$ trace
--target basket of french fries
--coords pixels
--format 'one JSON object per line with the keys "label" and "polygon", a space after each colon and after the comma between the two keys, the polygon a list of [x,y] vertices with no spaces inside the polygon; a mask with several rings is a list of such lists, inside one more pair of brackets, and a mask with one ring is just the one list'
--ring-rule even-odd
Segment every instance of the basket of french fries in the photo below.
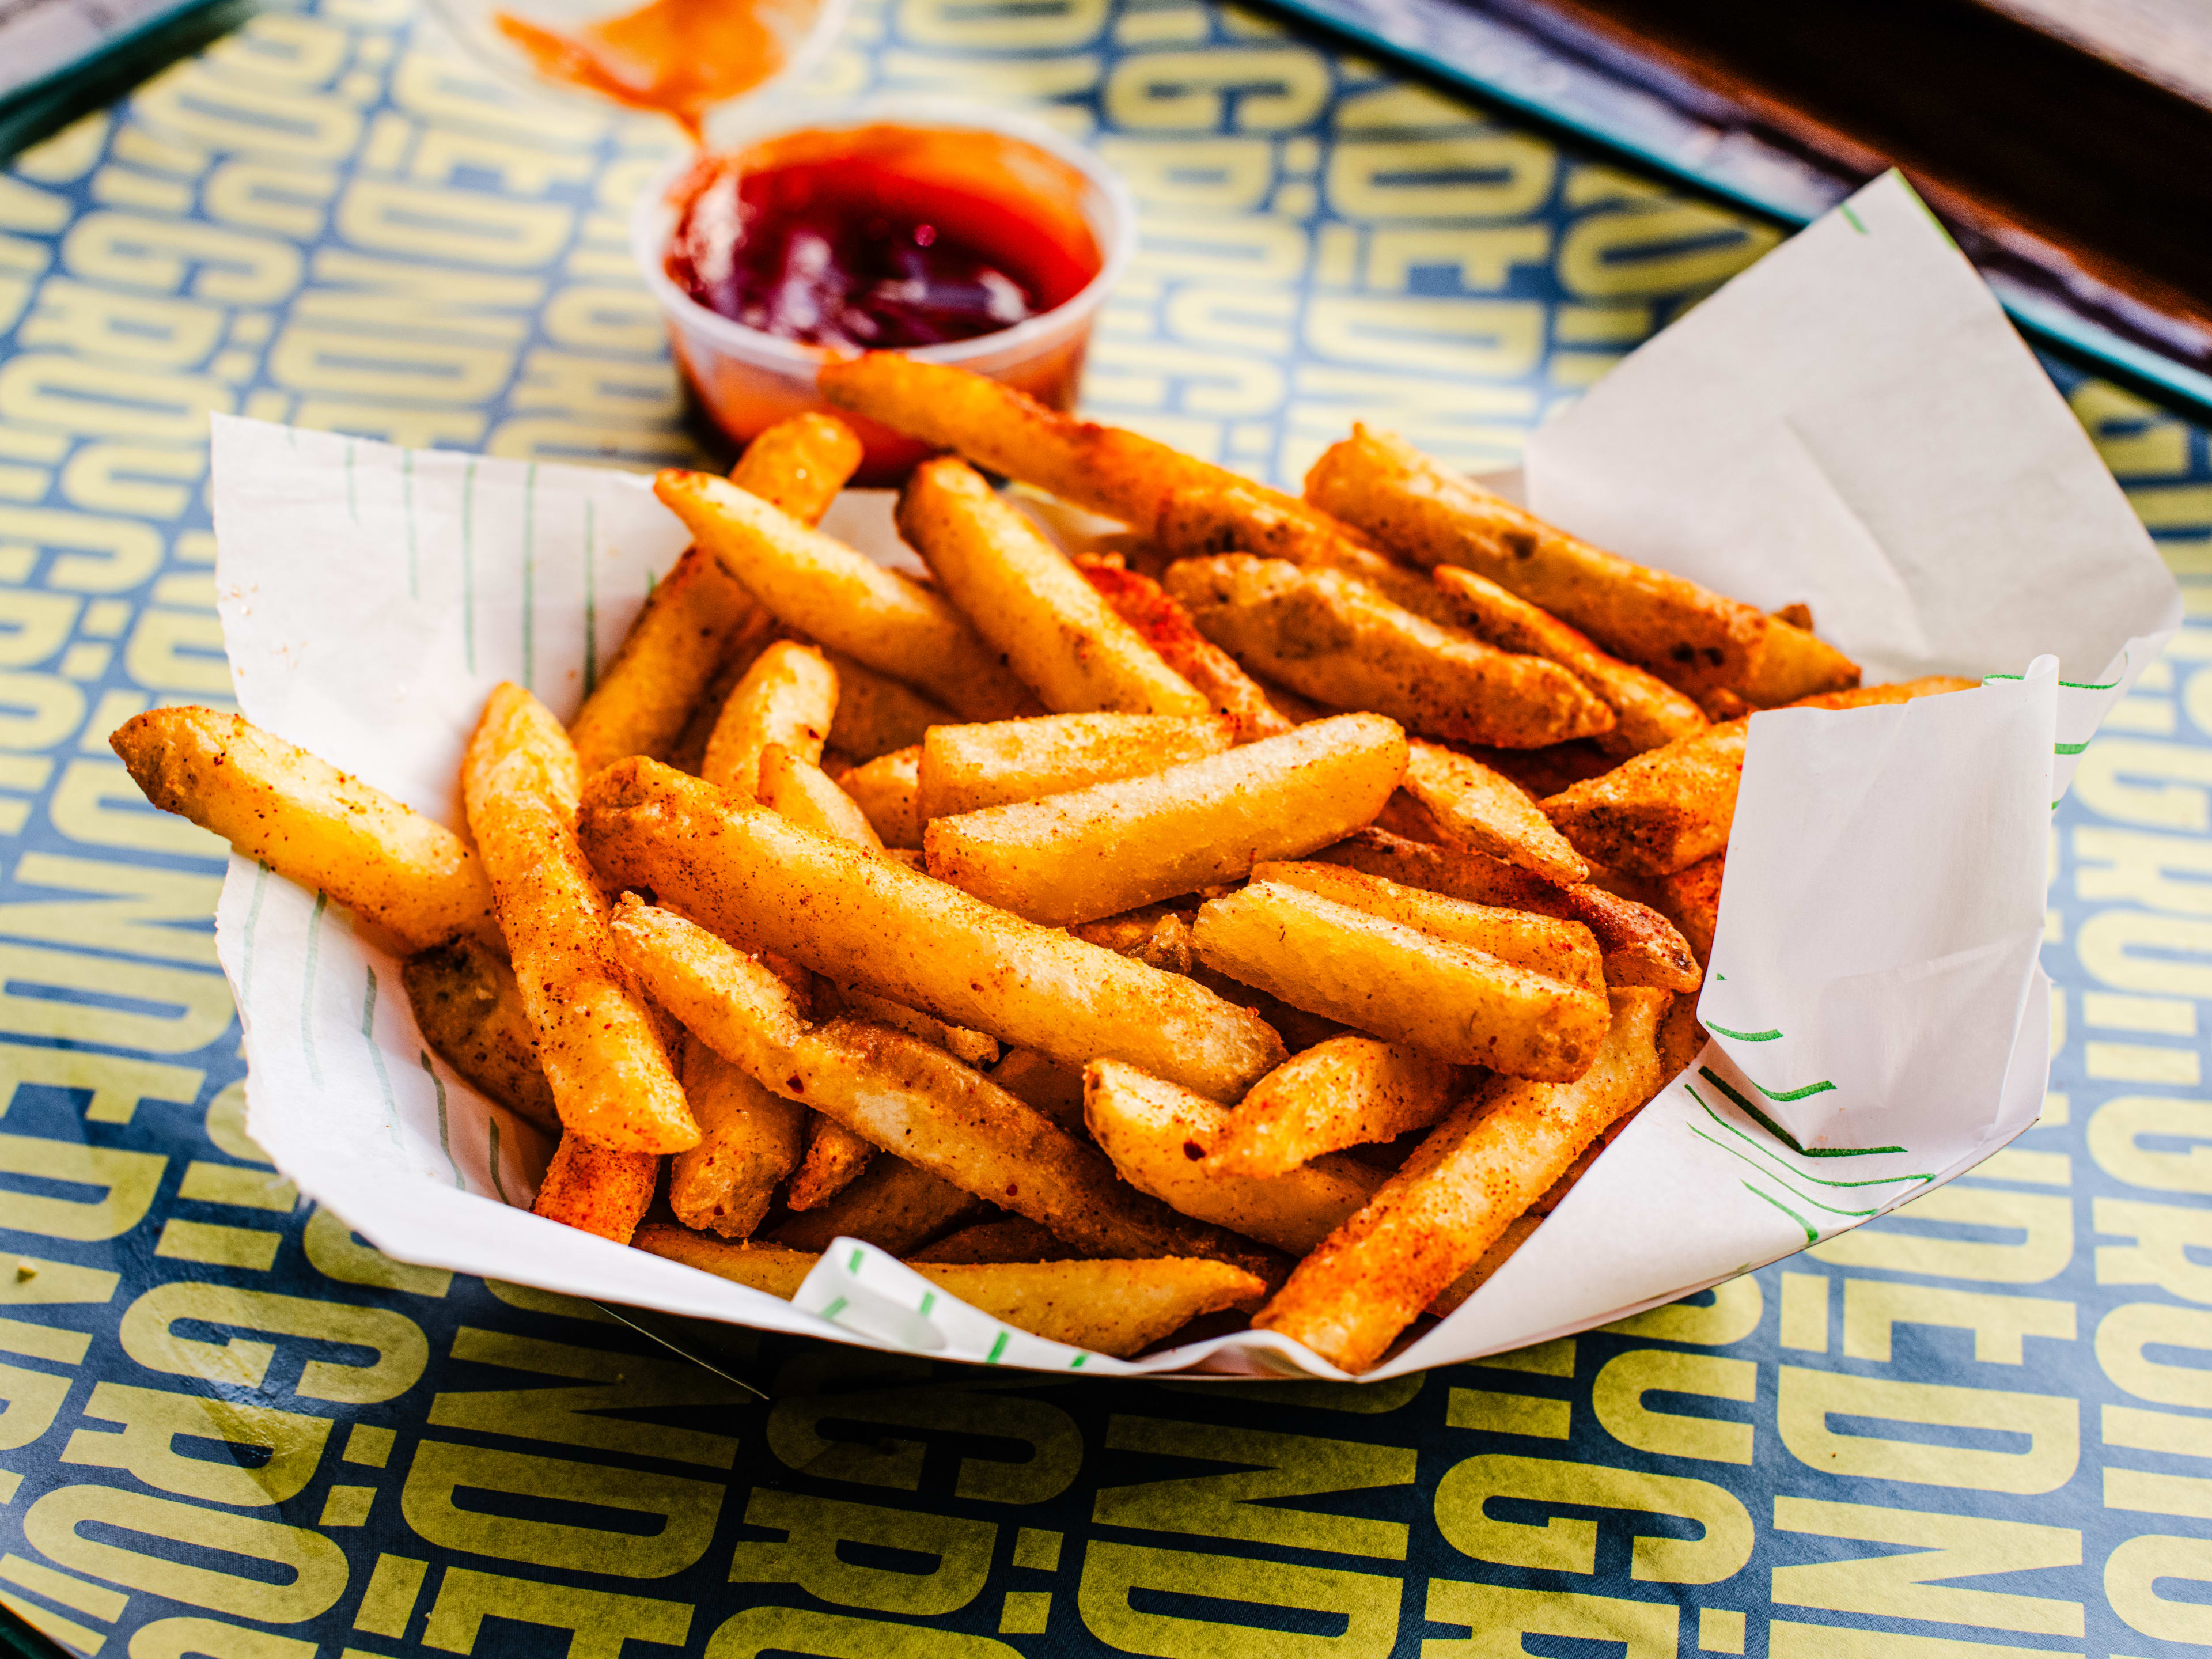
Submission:
{"label": "basket of french fries", "polygon": [[165,707],[127,722],[112,742],[149,799],[230,842],[218,945],[246,1021],[251,1130],[288,1176],[393,1256],[667,1312],[969,1360],[1064,1370],[1376,1377],[1545,1340],[1688,1294],[1881,1213],[1990,1155],[2036,1117],[2047,1067],[2042,883],[2049,810],[2081,746],[2179,618],[2172,581],[2051,384],[1899,181],[1883,180],[1674,325],[1532,441],[1525,505],[1365,423],[1320,454],[1296,495],[958,371],[878,353],[824,368],[827,400],[938,451],[896,495],[845,490],[860,451],[836,414],[797,416],[756,440],[730,472],[638,475],[429,453],[225,421],[215,443],[219,599],[242,713]]}

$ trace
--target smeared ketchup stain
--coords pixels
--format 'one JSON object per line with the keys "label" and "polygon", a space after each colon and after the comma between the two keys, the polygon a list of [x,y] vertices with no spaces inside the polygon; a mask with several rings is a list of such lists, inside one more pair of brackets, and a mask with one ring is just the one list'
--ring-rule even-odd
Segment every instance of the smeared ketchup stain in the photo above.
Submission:
{"label": "smeared ketchup stain", "polygon": [[781,68],[785,60],[784,36],[770,25],[775,9],[761,0],[652,0],[634,10],[564,33],[503,11],[494,15],[496,28],[526,53],[541,76],[586,88],[630,107],[668,115],[697,143],[704,114],[714,106],[754,88]]}

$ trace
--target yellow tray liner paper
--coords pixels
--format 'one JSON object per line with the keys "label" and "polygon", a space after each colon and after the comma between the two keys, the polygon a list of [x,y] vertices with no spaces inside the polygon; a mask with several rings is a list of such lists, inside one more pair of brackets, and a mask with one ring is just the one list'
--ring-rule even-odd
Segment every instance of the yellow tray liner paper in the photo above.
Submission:
{"label": "yellow tray liner paper", "polygon": [[[2048,1070],[2048,988],[2039,967],[2049,811],[2098,722],[2180,623],[2179,592],[2084,433],[1981,282],[1899,178],[1872,184],[1649,342],[1528,445],[1525,487],[1535,510],[1598,543],[1766,606],[1809,600],[1823,633],[1868,665],[1870,682],[1936,672],[1987,677],[1981,690],[1900,706],[1755,715],[1701,1018],[1714,1036],[1480,1292],[1367,1376],[1374,1380],[1526,1346],[1677,1298],[1868,1220],[1984,1159],[2036,1119]],[[492,685],[514,678],[568,716],[686,537],[638,474],[426,452],[222,417],[213,441],[218,602],[240,706],[246,716],[455,826],[460,747]],[[251,1133],[287,1176],[393,1257],[608,1302],[945,1358],[1101,1374],[1344,1375],[1273,1333],[1240,1332],[1124,1363],[1013,1332],[857,1240],[833,1246],[790,1304],[530,1215],[526,1207],[550,1147],[542,1133],[483,1100],[428,1052],[400,990],[399,967],[320,897],[234,858],[218,909],[218,951],[245,1021]],[[887,558],[881,501],[854,494],[830,522]]]}

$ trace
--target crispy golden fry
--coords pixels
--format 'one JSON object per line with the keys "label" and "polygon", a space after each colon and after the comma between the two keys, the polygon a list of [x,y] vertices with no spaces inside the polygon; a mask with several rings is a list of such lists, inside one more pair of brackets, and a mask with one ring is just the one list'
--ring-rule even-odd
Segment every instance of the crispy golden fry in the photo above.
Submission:
{"label": "crispy golden fry", "polygon": [[954,723],[958,718],[940,703],[902,682],[877,672],[842,653],[824,653],[838,678],[840,693],[828,740],[829,748],[861,764],[896,750],[920,744],[930,726]]}
{"label": "crispy golden fry", "polygon": [[1233,727],[1233,740],[1243,744],[1291,731],[1294,723],[1278,710],[1258,684],[1224,651],[1205,637],[1186,611],[1151,577],[1096,558],[1079,557],[1076,564],[1085,577],[1114,610]]}
{"label": "crispy golden fry", "polygon": [[1638,985],[1679,992],[1696,991],[1702,981],[1700,960],[1668,918],[1652,907],[1585,883],[1562,887],[1487,854],[1426,845],[1370,827],[1314,854],[1314,858],[1455,897],[1578,921],[1590,929],[1604,955],[1604,974],[1608,986]]}
{"label": "crispy golden fry", "polygon": [[1014,913],[1056,926],[1089,921],[1243,876],[1256,860],[1302,856],[1373,818],[1395,787],[1405,765],[1405,739],[1395,723],[1375,714],[1344,715],[1165,770],[1066,793],[933,821],[925,829],[924,843],[931,874]]}
{"label": "crispy golden fry", "polygon": [[811,526],[818,522],[860,465],[864,454],[860,441],[845,423],[827,413],[807,411],[785,418],[763,430],[749,444],[729,475],[731,482],[803,524]]}
{"label": "crispy golden fry", "polygon": [[1542,809],[1576,849],[1597,863],[1640,877],[1669,874],[1725,849],[1733,818],[1746,748],[1747,721],[1735,720],[1632,758],[1602,776],[1574,786],[1541,802]]}
{"label": "crispy golden fry", "polygon": [[1353,530],[1307,504],[1254,483],[1179,489],[1164,499],[1155,528],[1155,541],[1175,558],[1241,552],[1339,570],[1374,587],[1394,604],[1438,624],[1465,630],[1501,650],[1546,658],[1567,670],[1616,713],[1617,725],[1595,739],[1620,757],[1659,745],[1706,723],[1697,704],[1657,678],[1601,652],[1584,635],[1498,585],[1460,566],[1437,565],[1432,572],[1407,566],[1377,551]]}
{"label": "crispy golden fry", "polygon": [[915,746],[887,753],[845,774],[838,782],[842,791],[860,806],[884,847],[920,850],[923,844],[924,823],[919,810],[919,770],[922,748]]}
{"label": "crispy golden fry", "polygon": [[892,1027],[950,1052],[965,1064],[980,1068],[988,1067],[999,1060],[1001,1048],[997,1041],[981,1033],[951,1025],[903,1005],[856,989],[831,988],[841,1011],[859,1018]]}
{"label": "crispy golden fry", "polygon": [[1208,713],[1208,703],[1112,610],[1063,554],[969,466],[954,457],[939,457],[917,467],[902,493],[896,519],[902,536],[920,551],[945,591],[1050,710],[1061,714],[1103,710],[1191,717]]}
{"label": "crispy golden fry", "polygon": [[1252,1254],[1218,1231],[1187,1224],[1121,1185],[1100,1152],[942,1051],[895,1030],[844,1017],[796,1029],[769,970],[696,925],[627,895],[613,924],[623,956],[659,1000],[711,1047],[778,1093],[803,1101],[866,1139],[1090,1250],[1126,1256],[1189,1255],[1232,1261],[1254,1259]]}
{"label": "crispy golden fry", "polygon": [[1697,1006],[1695,998],[1677,994],[1662,1018],[1656,1040],[1662,1083],[1670,1082],[1691,1066],[1711,1039],[1696,1018]]}
{"label": "crispy golden fry", "polygon": [[750,595],[708,554],[694,545],[652,592],[624,641],[570,726],[580,769],[587,774],[631,753],[665,759],[732,638],[755,610]]}
{"label": "crispy golden fry", "polygon": [[537,1215],[622,1243],[628,1243],[651,1203],[659,1172],[659,1158],[649,1152],[612,1149],[590,1141],[573,1133],[564,1132],[543,1178],[531,1210]]}
{"label": "crispy golden fry", "polygon": [[1447,1317],[1491,1279],[1534,1233],[1545,1219],[1545,1215],[1533,1209],[1513,1221],[1468,1270],[1462,1274],[1430,1302],[1425,1311],[1438,1319]]}
{"label": "crispy golden fry", "polygon": [[776,1188],[800,1161],[806,1113],[805,1108],[775,1095],[695,1038],[686,1038],[681,1080],[702,1139],[697,1146],[672,1158],[668,1187],[668,1204],[685,1226],[739,1239],[750,1237],[766,1214]]}
{"label": "crispy golden fry", "polygon": [[994,1082],[1067,1129],[1081,1127],[1083,1085],[1081,1073],[1031,1050],[1016,1048],[1009,1052],[991,1074]]}
{"label": "crispy golden fry", "polygon": [[1569,985],[1601,993],[1605,988],[1600,949],[1589,928],[1578,922],[1507,907],[1494,907],[1457,898],[1329,861],[1286,862],[1257,864],[1250,873],[1253,882],[1288,885],[1492,956]]}
{"label": "crispy golden fry", "polygon": [[1595,1054],[1607,1023],[1604,998],[1389,920],[1279,884],[1257,884],[1201,907],[1194,933],[1206,964],[1300,1008],[1455,1062],[1486,1065],[1510,1075],[1565,1082],[1582,1074]]}
{"label": "crispy golden fry", "polygon": [[1092,1135],[1128,1182],[1188,1215],[1225,1227],[1297,1256],[1304,1255],[1367,1202],[1387,1178],[1383,1172],[1347,1158],[1322,1156],[1260,1178],[1196,1161],[1227,1132],[1231,1115],[1220,1105],[1117,1062],[1103,1060],[1087,1068],[1085,1079],[1085,1121]]}
{"label": "crispy golden fry", "polygon": [[1008,1262],[1034,1262],[1067,1258],[1070,1249],[1048,1230],[1021,1217],[976,1223],[949,1235],[905,1258],[908,1265],[973,1265]]}
{"label": "crispy golden fry", "polygon": [[761,653],[781,635],[782,624],[769,611],[756,605],[726,644],[720,660],[665,758],[668,763],[696,775],[703,768],[706,749],[723,708]]}
{"label": "crispy golden fry", "polygon": [[841,692],[836,675],[819,650],[788,641],[778,641],[763,648],[723,705],[707,744],[700,776],[748,801],[757,795],[760,753],[769,744],[778,744],[799,759],[818,764]]}
{"label": "crispy golden fry", "polygon": [[610,1152],[666,1153],[695,1146],[701,1138],[650,1012],[609,936],[609,907],[571,827],[576,787],[574,754],[561,726],[529,692],[510,683],[495,689],[464,756],[462,783],[469,823],[491,880],[522,998],[538,1036],[539,1057],[565,1129]]}
{"label": "crispy golden fry", "polygon": [[763,805],[794,822],[878,854],[884,851],[883,841],[858,803],[812,763],[796,757],[779,744],[768,745],[758,762],[757,801]]}
{"label": "crispy golden fry", "polygon": [[873,669],[927,690],[971,719],[988,720],[1037,712],[1034,698],[944,597],[803,525],[726,481],[702,474],[669,470],[658,476],[655,493],[687,524],[698,541],[769,611],[827,648],[845,652]]}
{"label": "crispy golden fry", "polygon": [[1432,1125],[1449,1111],[1462,1081],[1458,1068],[1420,1051],[1349,1033],[1327,1040],[1296,1055],[1262,1081],[1238,1104],[1208,1146],[1204,1172],[1255,1178],[1278,1177],[1345,1147],[1387,1141],[1411,1130]]}
{"label": "crispy golden fry", "polygon": [[1716,931],[1727,854],[1723,851],[1653,881],[1649,884],[1655,908],[1674,924],[1701,963],[1709,959]]}
{"label": "crispy golden fry", "polygon": [[1444,628],[1393,603],[1366,584],[1335,570],[1234,554],[1178,562],[1168,568],[1164,586],[1202,631],[1253,671],[1332,707],[1377,711],[1427,734],[1514,748],[1532,748],[1609,731],[1616,722],[1613,712],[1569,672],[1542,658],[1504,653],[1461,630]]}
{"label": "crispy golden fry", "polygon": [[1069,928],[1073,936],[1170,973],[1189,974],[1197,959],[1188,922],[1195,908],[1186,914],[1164,906],[1148,906]]}
{"label": "crispy golden fry", "polygon": [[1929,676],[1906,681],[1809,696],[1793,702],[1790,707],[1838,709],[1899,704],[1924,696],[1979,689],[1981,681],[1951,676]]}
{"label": "crispy golden fry", "polygon": [[640,1228],[630,1242],[638,1249],[789,1301],[819,1258],[819,1250],[803,1250],[757,1242],[741,1243],[663,1224]]}
{"label": "crispy golden fry", "polygon": [[1676,576],[1635,564],[1590,546],[1438,465],[1392,434],[1355,425],[1353,436],[1327,451],[1307,476],[1308,501],[1419,563],[1465,565],[1565,621],[1604,648],[1692,694],[1716,686],[1777,702],[1856,684],[1858,669],[1839,653],[1787,623]]}
{"label": "crispy golden fry", "polygon": [[1436,744],[1416,740],[1409,744],[1408,764],[1402,787],[1424,809],[1445,843],[1464,850],[1483,853],[1523,867],[1555,884],[1570,886],[1588,878],[1588,864],[1546,817],[1542,808],[1515,783],[1470,757]]}
{"label": "crispy golden fry", "polygon": [[990,1212],[985,1201],[896,1156],[879,1152],[854,1182],[825,1203],[782,1220],[768,1237],[769,1242],[793,1250],[821,1251],[840,1236],[857,1238],[902,1257],[951,1229],[963,1226]]}
{"label": "crispy golden fry", "polygon": [[1152,773],[1224,750],[1231,746],[1231,729],[1222,719],[1118,713],[1054,714],[1018,720],[933,726],[924,738],[919,765],[917,811],[925,821],[1085,788],[1094,784]]}
{"label": "crispy golden fry", "polygon": [[491,887],[476,855],[461,838],[394,799],[241,719],[199,707],[152,709],[117,728],[109,742],[150,803],[225,838],[235,850],[303,886],[320,890],[364,921],[389,933],[410,951],[423,950],[465,934],[504,954],[506,946],[494,915]]}
{"label": "crispy golden fry", "polygon": [[537,1038],[516,981],[504,957],[465,938],[409,957],[401,975],[419,1029],[428,1045],[480,1093],[542,1127],[556,1132],[561,1126],[550,1085],[538,1062]]}
{"label": "crispy golden fry", "polygon": [[1495,1078],[1451,1113],[1369,1205],[1308,1257],[1254,1322],[1299,1341],[1349,1372],[1367,1371],[1418,1313],[1480,1259],[1611,1122],[1649,1097],[1660,1082],[1654,1035],[1668,994],[1633,988],[1612,992],[1610,1023],[1594,1066],[1577,1082],[1554,1085]]}
{"label": "crispy golden fry", "polygon": [[825,1202],[853,1183],[877,1154],[875,1145],[831,1118],[816,1111],[807,1125],[807,1151],[787,1185],[785,1201],[793,1212],[806,1212]]}
{"label": "crispy golden fry", "polygon": [[831,402],[932,445],[956,452],[981,468],[1041,489],[1068,503],[1141,528],[1150,526],[1163,493],[1176,484],[1231,476],[1152,440],[1053,410],[1016,390],[959,368],[922,362],[900,353],[878,352],[821,366],[817,386]]}
{"label": "crispy golden fry", "polygon": [[736,943],[787,954],[841,984],[856,986],[1077,1067],[1098,1056],[1121,1059],[1216,1097],[1235,1098],[1284,1057],[1279,1040],[1262,1020],[1192,983],[994,909],[942,883],[860,853],[758,809],[742,809],[706,784],[641,760],[603,773],[587,795],[579,823],[594,860],[612,881],[648,888]]}

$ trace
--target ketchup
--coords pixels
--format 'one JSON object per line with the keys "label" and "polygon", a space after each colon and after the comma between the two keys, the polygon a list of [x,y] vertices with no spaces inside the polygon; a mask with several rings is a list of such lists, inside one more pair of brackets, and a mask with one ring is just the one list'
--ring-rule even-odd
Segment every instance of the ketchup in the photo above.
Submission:
{"label": "ketchup", "polygon": [[1100,253],[1081,220],[1042,214],[1018,177],[974,158],[957,163],[946,142],[963,136],[885,126],[858,131],[836,155],[756,155],[704,159],[690,179],[667,258],[668,274],[697,302],[753,330],[807,345],[849,349],[910,348],[962,340],[1004,330],[1073,299],[1099,271]]}

